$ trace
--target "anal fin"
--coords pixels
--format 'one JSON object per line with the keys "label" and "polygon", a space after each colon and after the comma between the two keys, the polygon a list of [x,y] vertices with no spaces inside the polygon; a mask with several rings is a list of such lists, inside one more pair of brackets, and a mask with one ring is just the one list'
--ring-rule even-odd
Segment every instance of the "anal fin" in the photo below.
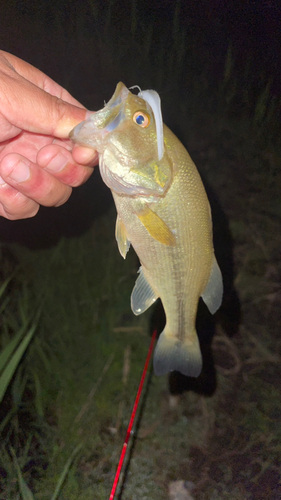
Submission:
{"label": "anal fin", "polygon": [[220,306],[222,301],[223,291],[223,286],[222,275],[216,259],[214,255],[213,265],[210,277],[208,282],[202,294],[202,298],[210,311],[213,315],[217,311]]}
{"label": "anal fin", "polygon": [[140,315],[145,311],[157,300],[158,296],[151,287],[143,273],[142,268],[140,268],[139,272],[139,276],[136,282],[131,295],[131,306],[132,310],[135,315]]}

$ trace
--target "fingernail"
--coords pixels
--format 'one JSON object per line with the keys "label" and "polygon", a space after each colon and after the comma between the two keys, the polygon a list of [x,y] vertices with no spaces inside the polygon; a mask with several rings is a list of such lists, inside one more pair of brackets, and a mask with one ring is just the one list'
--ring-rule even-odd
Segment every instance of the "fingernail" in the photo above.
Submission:
{"label": "fingernail", "polygon": [[85,163],[91,163],[95,161],[98,161],[98,155],[97,151],[94,150],[94,151],[88,148],[84,148],[83,154],[84,152],[83,161]]}
{"label": "fingernail", "polygon": [[68,162],[67,158],[63,155],[60,153],[57,154],[57,155],[52,158],[50,162],[46,165],[45,169],[49,170],[52,172],[59,172],[65,167]]}
{"label": "fingernail", "polygon": [[6,182],[0,175],[0,185],[7,183]]}
{"label": "fingernail", "polygon": [[8,177],[17,182],[23,182],[29,179],[30,175],[30,170],[29,165],[24,162],[20,160],[14,165],[13,169],[10,173]]}

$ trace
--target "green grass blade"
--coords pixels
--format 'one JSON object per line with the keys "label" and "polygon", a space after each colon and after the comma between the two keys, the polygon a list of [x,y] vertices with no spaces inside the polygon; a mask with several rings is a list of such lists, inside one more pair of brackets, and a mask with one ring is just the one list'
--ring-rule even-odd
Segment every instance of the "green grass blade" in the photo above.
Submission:
{"label": "green grass blade", "polygon": [[[17,412],[17,408],[12,408],[12,410],[11,410],[6,414],[5,418],[1,421],[0,426],[0,433],[2,433],[2,432],[6,426],[13,417]],[[4,450],[1,450],[1,454],[2,452]]]}
{"label": "green grass blade", "polygon": [[24,500],[34,500],[34,497],[31,491],[24,480],[21,474],[21,473],[20,469],[18,474],[19,478],[19,483],[21,495],[23,499]]}
{"label": "green grass blade", "polygon": [[82,445],[80,443],[74,450],[73,452],[67,461],[59,479],[54,493],[51,499],[52,500],[57,500],[57,499],[62,487],[70,468],[75,457]]}
{"label": "green grass blade", "polygon": [[41,385],[40,380],[36,372],[33,372],[33,376],[35,385],[35,404],[37,415],[42,418],[43,418],[44,414],[44,408],[42,396],[42,389]]}
{"label": "green grass blade", "polygon": [[13,277],[15,273],[14,273],[4,281],[0,287],[0,298],[1,298],[5,291],[9,283]]}
{"label": "green grass blade", "polygon": [[10,359],[7,365],[1,374],[0,379],[0,403],[1,403],[9,383],[23,355],[31,340],[37,326],[36,322],[30,329]]}
{"label": "green grass blade", "polygon": [[[0,307],[0,315],[1,315],[7,306],[10,300],[10,298],[8,295],[1,304]],[[1,295],[0,297],[1,299]]]}
{"label": "green grass blade", "polygon": [[10,341],[0,354],[0,374],[4,369],[5,367],[16,348],[20,341],[23,336],[25,329],[26,331],[26,325],[19,330],[19,331],[17,335]]}
{"label": "green grass blade", "polygon": [[17,369],[11,388],[11,393],[13,401],[13,405],[17,407],[21,404],[24,392],[26,388],[26,386],[28,379],[28,374],[23,369],[23,365],[22,365]]}
{"label": "green grass blade", "polygon": [[34,500],[34,497],[31,491],[24,480],[22,476],[15,452],[13,448],[11,448],[11,450],[14,460],[14,462],[17,472],[19,484],[21,496],[23,500]]}

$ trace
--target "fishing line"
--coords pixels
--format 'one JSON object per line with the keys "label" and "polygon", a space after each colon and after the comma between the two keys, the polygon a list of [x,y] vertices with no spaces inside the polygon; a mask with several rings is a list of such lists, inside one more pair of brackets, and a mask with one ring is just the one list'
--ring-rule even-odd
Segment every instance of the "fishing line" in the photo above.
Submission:
{"label": "fishing line", "polygon": [[113,500],[115,495],[123,464],[128,447],[128,443],[130,438],[133,434],[132,428],[134,423],[135,418],[139,402],[148,368],[150,360],[153,350],[157,334],[157,329],[155,329],[152,336],[148,352],[145,363],[140,382],[135,400],[132,411],[130,420],[121,453],[112,488],[109,500]]}

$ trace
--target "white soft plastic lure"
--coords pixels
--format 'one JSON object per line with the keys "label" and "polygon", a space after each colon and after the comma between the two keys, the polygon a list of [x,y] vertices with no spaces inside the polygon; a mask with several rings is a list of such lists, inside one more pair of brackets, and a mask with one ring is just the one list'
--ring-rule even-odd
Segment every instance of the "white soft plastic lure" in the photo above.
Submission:
{"label": "white soft plastic lure", "polygon": [[73,141],[96,149],[99,153],[100,169],[103,180],[112,191],[117,210],[116,238],[121,255],[125,258],[131,242],[140,260],[141,266],[131,297],[131,308],[136,315],[143,313],[160,297],[166,313],[166,325],[158,340],[154,355],[154,370],[158,376],[175,369],[188,376],[198,376],[203,365],[195,325],[198,301],[201,295],[212,314],[218,309],[221,303],[223,290],[221,273],[214,254],[212,238],[212,224],[209,203],[199,173],[183,145],[163,123],[159,95],[154,90],[139,91],[138,95],[132,94],[120,81],[113,96],[104,108],[76,127],[70,135]]}
{"label": "white soft plastic lure", "polygon": [[163,122],[161,108],[161,103],[160,98],[157,92],[153,90],[147,90],[145,91],[140,91],[138,95],[147,102],[150,106],[154,115],[155,122],[156,128],[157,141],[158,153],[158,160],[162,159],[164,152],[164,141],[163,126]]}
{"label": "white soft plastic lure", "polygon": [[141,91],[140,87],[136,85],[129,88],[132,89],[137,88],[139,91],[138,96],[146,101],[151,108],[154,116],[155,122],[157,139],[158,155],[158,160],[162,159],[164,152],[164,144],[163,123],[161,107],[161,101],[158,93],[153,90],[149,90]]}

